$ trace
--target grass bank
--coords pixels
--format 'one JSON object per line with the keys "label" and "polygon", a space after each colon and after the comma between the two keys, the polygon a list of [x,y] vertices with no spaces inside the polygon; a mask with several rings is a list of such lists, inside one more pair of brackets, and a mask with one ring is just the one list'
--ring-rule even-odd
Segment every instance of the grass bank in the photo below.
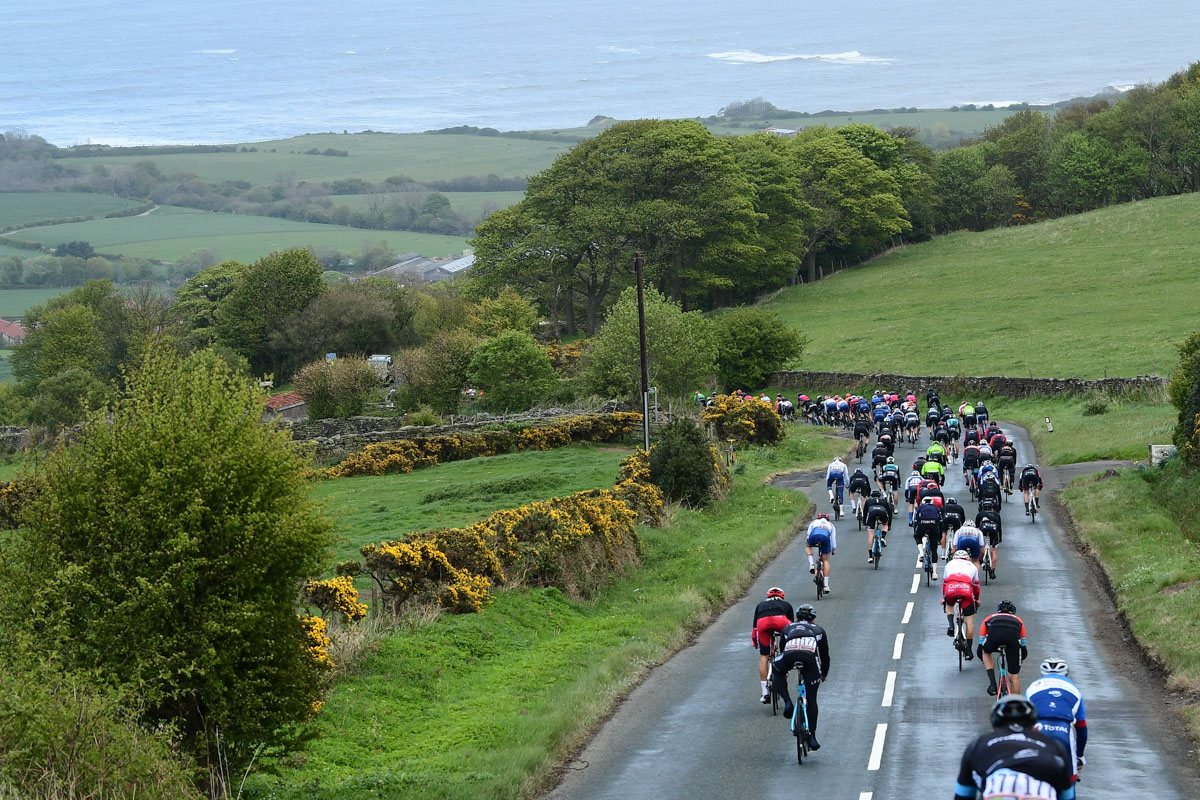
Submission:
{"label": "grass bank", "polygon": [[[1200,212],[1200,193],[1125,204],[1036,224],[974,233],[955,233],[903,249],[813,284],[788,288],[765,305],[811,338],[802,362],[805,369],[862,371],[902,371],[918,375],[1032,375],[1093,378],[1166,372],[1179,358],[1174,344],[1182,337],[1179,321],[1194,318],[1194,298],[1200,290],[1200,261],[1192,256],[1200,246],[1200,228],[1193,223]],[[965,316],[961,310],[930,310],[915,324],[911,314],[895,313],[896,309],[925,309],[937,287],[956,287],[969,292],[974,307],[988,311]],[[926,346],[922,342],[946,343],[950,346]]]}
{"label": "grass bank", "polygon": [[1087,550],[1096,556],[1108,578],[1118,607],[1141,646],[1168,671],[1168,690],[1184,693],[1188,699],[1181,712],[1192,738],[1200,742],[1200,633],[1194,624],[1195,612],[1200,605],[1200,475],[1185,476],[1177,459],[1161,469],[1127,470],[1114,477],[1080,479],[1060,495],[1070,510],[1078,536]]}
{"label": "grass bank", "polygon": [[792,536],[808,505],[800,493],[766,487],[762,481],[773,472],[821,465],[846,442],[807,434],[792,436],[777,448],[752,448],[739,454],[745,471],[733,477],[727,500],[706,511],[675,510],[666,528],[641,530],[644,548],[642,565],[588,601],[572,601],[555,589],[500,592],[482,615],[444,616],[433,623],[387,636],[356,672],[336,684],[318,721],[322,735],[305,753],[280,766],[278,775],[254,775],[246,791],[249,798],[514,798],[531,795],[547,780],[556,764],[570,752],[648,670],[674,653],[718,610],[739,596],[756,572]]}

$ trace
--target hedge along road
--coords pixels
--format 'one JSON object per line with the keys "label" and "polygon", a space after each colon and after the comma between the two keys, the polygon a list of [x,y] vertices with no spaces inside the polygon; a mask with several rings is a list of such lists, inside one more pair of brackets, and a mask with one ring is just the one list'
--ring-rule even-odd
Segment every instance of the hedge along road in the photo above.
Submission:
{"label": "hedge along road", "polygon": [[[971,738],[989,729],[985,672],[977,659],[960,673],[940,605],[940,581],[926,588],[903,505],[878,572],[866,563],[866,537],[850,516],[838,523],[839,554],[833,559],[832,593],[817,603],[800,536],[766,567],[745,598],[726,611],[692,646],[652,672],[565,770],[547,800],[756,797],[789,798],[811,790],[824,800],[889,800],[896,797],[947,797],[952,792],[963,747]],[[1030,661],[1022,671],[1023,686],[1039,674],[1037,664],[1048,655],[1065,658],[1086,699],[1090,735],[1080,792],[1084,797],[1120,791],[1131,797],[1190,798],[1200,797],[1200,776],[1188,754],[1185,734],[1138,660],[1113,641],[1120,632],[1110,607],[1090,584],[1091,574],[1071,545],[1047,495],[1062,484],[1054,469],[1043,469],[1047,487],[1036,523],[1029,523],[1016,492],[1002,510],[1004,529],[997,580],[982,590],[983,610],[992,611],[1000,600],[1011,599],[1028,626]],[[823,748],[798,765],[787,723],[758,702],[757,655],[750,645],[749,630],[754,607],[772,584],[783,587],[791,604],[812,603],[831,640],[831,674],[821,688],[818,736]],[[789,475],[775,482],[804,491],[819,510],[829,510],[824,475]],[[947,496],[956,496],[971,515],[976,511],[957,464],[948,468]],[[1033,450],[1025,430],[1003,425],[1016,440],[1022,465]],[[920,450],[900,444],[896,458],[907,466]]]}

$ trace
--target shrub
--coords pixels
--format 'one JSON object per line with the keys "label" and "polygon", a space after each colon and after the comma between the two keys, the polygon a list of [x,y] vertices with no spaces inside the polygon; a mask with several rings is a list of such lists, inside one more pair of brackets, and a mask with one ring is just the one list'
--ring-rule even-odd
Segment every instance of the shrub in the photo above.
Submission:
{"label": "shrub", "polygon": [[444,415],[457,413],[461,394],[468,381],[468,371],[477,343],[475,337],[465,332],[452,330],[435,332],[423,347],[408,351],[399,359],[397,370],[411,396],[426,403],[437,413]]}
{"label": "shrub", "polygon": [[524,298],[515,290],[510,287],[504,287],[495,298],[485,298],[474,307],[468,319],[468,326],[472,333],[483,338],[495,337],[507,332],[532,333],[538,321],[538,314],[532,303]]}
{"label": "shrub", "polygon": [[1084,400],[1081,412],[1082,416],[1094,416],[1106,414],[1109,409],[1108,399],[1103,394],[1095,393],[1087,396]]}
{"label": "shrub", "polygon": [[293,378],[296,390],[305,400],[308,417],[314,419],[346,418],[360,414],[371,398],[379,393],[379,377],[364,358],[339,358],[332,360],[321,359],[306,366]]}
{"label": "shrub", "polygon": [[319,608],[324,616],[338,615],[343,623],[347,624],[364,619],[367,613],[367,606],[358,602],[358,593],[353,584],[352,578],[348,576],[341,576],[326,580],[311,580],[306,584],[302,594],[304,600]]}
{"label": "shrub", "polygon": [[718,348],[717,365],[718,384],[727,392],[740,389],[753,391],[766,385],[770,375],[801,355],[807,342],[803,335],[785,325],[775,314],[757,308],[739,308],[715,316],[714,324]]}
{"label": "shrub", "polygon": [[402,421],[405,426],[437,426],[442,424],[442,418],[426,405],[415,411],[411,412],[405,415]]}
{"label": "shrub", "polygon": [[546,354],[528,333],[509,330],[476,349],[468,369],[469,379],[475,387],[484,391],[479,403],[486,410],[504,412],[523,411],[544,400],[555,383],[554,371]]}
{"label": "shrub", "polygon": [[704,420],[712,424],[717,438],[723,441],[731,440],[756,445],[774,445],[784,438],[783,422],[771,404],[750,396],[743,398],[726,395],[719,395],[713,398],[713,404],[705,408],[702,415]]}
{"label": "shrub", "polygon": [[670,423],[664,430],[660,439],[653,447],[650,454],[650,477],[654,484],[661,488],[667,499],[694,507],[703,507],[711,501],[717,476],[712,450],[702,430],[692,419],[681,417]]}

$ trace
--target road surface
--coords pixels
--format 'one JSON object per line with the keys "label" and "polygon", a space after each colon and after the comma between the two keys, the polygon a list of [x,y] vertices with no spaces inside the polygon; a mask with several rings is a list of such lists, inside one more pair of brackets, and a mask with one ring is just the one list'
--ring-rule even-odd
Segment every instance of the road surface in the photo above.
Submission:
{"label": "road surface", "polygon": [[[799,536],[758,577],[748,595],[724,613],[689,647],[651,673],[568,766],[546,800],[704,800],[708,798],[795,798],[809,792],[821,800],[878,800],[951,797],[964,744],[989,727],[986,676],[978,659],[960,671],[940,606],[940,584],[925,586],[903,503],[878,572],[866,562],[866,538],[851,516],[838,524],[839,553],[833,560],[830,595],[818,603]],[[1200,778],[1182,728],[1165,704],[1157,681],[1120,641],[1121,631],[1092,574],[1070,543],[1046,495],[1083,468],[1043,469],[1047,486],[1036,524],[1024,516],[1019,492],[1003,508],[1004,537],[996,582],[983,588],[982,607],[990,612],[1000,600],[1011,599],[1028,626],[1030,661],[1021,674],[1026,683],[1038,675],[1037,664],[1048,655],[1065,658],[1086,699],[1090,736],[1079,796],[1193,800],[1200,796]],[[784,587],[792,604],[813,603],[831,641],[831,678],[820,688],[819,750],[798,766],[787,723],[758,702],[757,654],[750,646],[749,630],[754,607],[772,584]],[[823,474],[786,476],[776,483],[805,492],[820,510],[828,510]],[[946,496],[956,496],[971,515],[978,509],[963,485],[960,466],[949,466]],[[1025,430],[1004,424],[1017,441],[1021,467],[1032,448]],[[896,460],[906,465],[929,443],[923,436],[916,449],[901,444]],[[1092,472],[1113,465],[1099,461]]]}

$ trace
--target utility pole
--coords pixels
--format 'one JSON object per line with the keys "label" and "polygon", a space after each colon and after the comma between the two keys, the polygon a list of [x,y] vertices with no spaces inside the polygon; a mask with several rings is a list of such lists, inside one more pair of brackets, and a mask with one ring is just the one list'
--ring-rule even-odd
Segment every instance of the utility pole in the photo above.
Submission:
{"label": "utility pole", "polygon": [[644,450],[648,453],[650,446],[649,397],[648,363],[647,356],[646,329],[644,309],[643,270],[643,253],[637,252],[634,260],[637,289],[637,300],[639,327],[639,342],[641,378],[641,391],[643,414]]}

